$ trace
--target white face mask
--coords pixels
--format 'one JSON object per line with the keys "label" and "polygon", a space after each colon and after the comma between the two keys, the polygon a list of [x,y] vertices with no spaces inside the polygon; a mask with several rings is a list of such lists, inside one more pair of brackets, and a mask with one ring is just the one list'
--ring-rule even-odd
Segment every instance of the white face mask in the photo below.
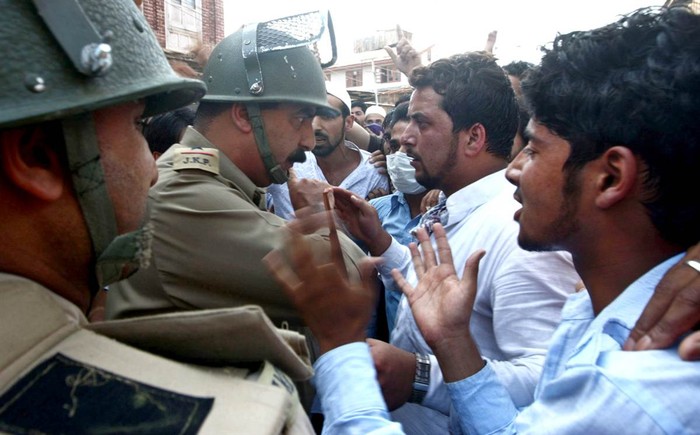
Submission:
{"label": "white face mask", "polygon": [[418,194],[423,192],[427,189],[419,184],[415,178],[415,169],[410,163],[412,159],[405,153],[401,152],[397,152],[386,156],[387,168],[390,177],[393,184],[397,190],[405,194]]}

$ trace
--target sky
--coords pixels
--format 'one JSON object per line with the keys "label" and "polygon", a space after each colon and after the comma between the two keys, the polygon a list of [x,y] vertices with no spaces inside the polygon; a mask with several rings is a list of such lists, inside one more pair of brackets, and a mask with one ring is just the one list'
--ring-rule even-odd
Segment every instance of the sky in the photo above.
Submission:
{"label": "sky", "polygon": [[333,0],[257,0],[252,3],[242,3],[236,0],[224,0],[224,15],[225,33],[230,34],[244,24],[272,19],[314,10],[330,10],[335,30],[338,49],[338,64],[343,64],[344,54],[352,52],[353,39],[371,35],[374,30],[394,29],[398,23],[404,30],[413,32],[412,45],[419,51],[434,45],[433,58],[446,56],[460,52],[483,49],[488,33],[493,30],[498,31],[494,52],[500,64],[521,60],[537,63],[541,57],[539,47],[552,41],[556,34],[577,30],[585,30],[601,26],[613,21],[621,15],[641,7],[663,5],[663,0],[482,0],[481,1],[433,0],[421,2],[422,6],[417,6],[412,2],[399,2],[383,0],[376,2],[356,2]]}

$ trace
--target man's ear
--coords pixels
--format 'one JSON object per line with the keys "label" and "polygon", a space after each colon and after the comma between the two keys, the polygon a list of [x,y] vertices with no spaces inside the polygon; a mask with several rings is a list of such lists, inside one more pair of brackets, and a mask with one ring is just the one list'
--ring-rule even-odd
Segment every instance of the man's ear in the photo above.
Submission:
{"label": "man's ear", "polygon": [[460,145],[464,145],[464,149],[466,154],[471,157],[478,155],[485,146],[486,144],[486,131],[483,125],[478,122],[470,127],[462,130],[458,132],[458,138]]}
{"label": "man's ear", "polygon": [[344,118],[344,124],[345,130],[344,128],[345,133],[347,133],[351,131],[353,126],[355,122],[354,115],[350,115]]}
{"label": "man's ear", "polygon": [[245,105],[236,103],[232,105],[229,111],[229,115],[234,125],[240,130],[245,133],[250,133],[253,129],[249,114],[247,109]]}
{"label": "man's ear", "polygon": [[639,179],[639,163],[633,152],[628,148],[621,146],[614,146],[607,150],[599,159],[598,172],[595,176],[597,193],[596,200],[596,206],[603,208],[608,208],[618,203],[628,197],[636,187]]}
{"label": "man's ear", "polygon": [[30,128],[8,129],[0,134],[2,159],[0,163],[7,179],[19,189],[40,200],[51,201],[58,199],[64,193],[66,170],[58,153],[48,141],[45,135],[37,128]]}

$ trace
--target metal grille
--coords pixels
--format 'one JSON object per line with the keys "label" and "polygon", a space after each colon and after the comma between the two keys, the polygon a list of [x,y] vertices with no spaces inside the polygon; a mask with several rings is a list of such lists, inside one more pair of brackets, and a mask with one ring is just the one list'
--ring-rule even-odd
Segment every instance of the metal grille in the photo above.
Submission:
{"label": "metal grille", "polygon": [[324,15],[317,11],[308,13],[291,16],[260,23],[257,30],[257,38],[258,50],[260,53],[290,48],[307,45],[320,39],[326,27],[326,21]]}
{"label": "metal grille", "polygon": [[689,7],[695,14],[700,14],[700,0],[667,0],[664,5],[667,7],[672,6],[685,5]]}

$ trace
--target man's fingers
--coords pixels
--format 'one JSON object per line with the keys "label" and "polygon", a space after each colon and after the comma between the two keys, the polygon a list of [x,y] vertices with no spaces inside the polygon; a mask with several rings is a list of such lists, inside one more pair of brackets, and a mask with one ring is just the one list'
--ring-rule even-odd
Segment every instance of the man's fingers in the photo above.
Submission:
{"label": "man's fingers", "polygon": [[442,225],[438,223],[433,226],[433,233],[436,241],[439,264],[444,264],[448,265],[453,266],[454,262],[451,253],[451,249],[449,244],[447,238],[445,231]]}
{"label": "man's fingers", "polygon": [[484,49],[486,52],[493,53],[493,49],[495,45],[497,36],[497,30],[492,30],[488,35],[486,44]]}
{"label": "man's fingers", "polygon": [[[673,300],[668,308],[660,319],[644,334],[636,326],[633,331],[642,336],[634,346],[634,350],[639,350],[658,349],[666,347],[672,344],[684,333],[692,329],[696,323],[700,322],[700,275],[684,288]],[[652,306],[652,310],[657,309]]]}
{"label": "man's fingers", "polygon": [[[463,287],[466,283],[467,299],[467,305],[470,313],[472,312],[477,292],[478,273],[480,262],[486,252],[482,249],[480,249],[471,254],[467,260],[461,281]],[[465,287],[461,288],[465,290]]]}
{"label": "man's fingers", "polygon": [[[417,232],[416,236],[419,242],[423,257],[423,261],[425,269],[427,269],[438,264],[437,261],[430,237],[427,232],[424,228],[420,228]],[[441,224],[435,224],[434,227]]]}
{"label": "man's fingers", "polygon": [[412,257],[412,261],[417,278],[421,279],[425,272],[425,268],[421,254],[416,243],[412,242],[409,245],[409,249]]}
{"label": "man's fingers", "polygon": [[693,248],[679,263],[669,270],[656,287],[654,295],[641,315],[624,346],[624,350],[641,350],[662,348],[671,345],[680,335],[689,330],[700,320],[700,274],[684,262],[694,258],[698,258],[700,253]]}
{"label": "man's fingers", "polygon": [[385,45],[384,49],[390,57],[391,58],[393,63],[397,65],[398,59],[397,55],[392,47],[386,46]]}
{"label": "man's fingers", "polygon": [[398,23],[396,26],[396,30],[397,40],[399,40],[403,38],[404,36],[404,34],[400,25]]}
{"label": "man's fingers", "polygon": [[688,361],[695,361],[700,360],[700,330],[690,335],[683,340],[679,348],[679,354],[682,359]]}
{"label": "man's fingers", "polygon": [[414,289],[408,281],[406,281],[404,277],[398,269],[392,269],[391,274],[396,284],[401,291],[405,294],[409,301],[412,301],[412,297]]}

